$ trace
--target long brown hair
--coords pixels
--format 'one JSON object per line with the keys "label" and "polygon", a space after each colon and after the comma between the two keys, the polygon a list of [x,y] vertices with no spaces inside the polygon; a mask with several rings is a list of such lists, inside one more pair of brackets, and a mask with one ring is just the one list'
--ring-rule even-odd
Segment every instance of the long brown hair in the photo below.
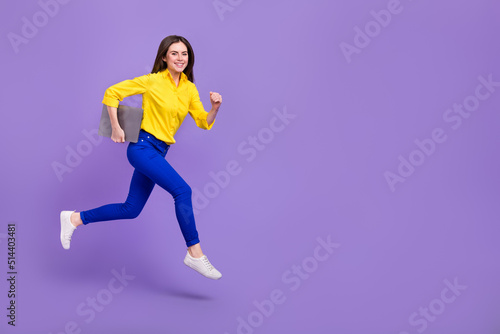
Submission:
{"label": "long brown hair", "polygon": [[187,48],[188,56],[188,64],[182,72],[187,76],[188,80],[194,83],[194,77],[193,68],[195,59],[193,50],[189,42],[184,37],[176,35],[170,35],[162,40],[159,46],[157,55],[151,73],[156,73],[167,69],[167,63],[161,58],[164,58],[171,44],[181,42],[185,44]]}

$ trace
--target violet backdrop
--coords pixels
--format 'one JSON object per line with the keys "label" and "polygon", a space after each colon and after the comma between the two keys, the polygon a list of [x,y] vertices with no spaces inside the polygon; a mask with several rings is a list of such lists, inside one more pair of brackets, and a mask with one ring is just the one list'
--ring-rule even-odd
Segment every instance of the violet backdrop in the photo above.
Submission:
{"label": "violet backdrop", "polygon": [[[0,124],[2,206],[0,213],[0,328],[2,333],[215,333],[274,333],[411,334],[415,333],[500,334],[499,206],[500,188],[498,149],[500,112],[500,50],[498,43],[500,4],[492,0],[465,1],[391,0],[246,1],[242,0],[138,1],[27,0],[0,4],[3,120]],[[204,252],[224,276],[218,281],[208,280],[182,264],[186,249],[174,215],[172,197],[157,186],[143,212],[136,220],[97,223],[76,229],[69,252],[62,249],[59,240],[59,211],[82,210],[125,200],[133,170],[125,156],[126,146],[95,136],[106,87],[150,72],[161,39],[174,33],[187,37],[196,52],[195,81],[206,110],[210,108],[209,91],[221,92],[224,100],[212,131],[200,130],[188,115],[166,157],[193,188],[197,223]],[[8,316],[7,223],[16,223],[16,327],[10,326]]]}

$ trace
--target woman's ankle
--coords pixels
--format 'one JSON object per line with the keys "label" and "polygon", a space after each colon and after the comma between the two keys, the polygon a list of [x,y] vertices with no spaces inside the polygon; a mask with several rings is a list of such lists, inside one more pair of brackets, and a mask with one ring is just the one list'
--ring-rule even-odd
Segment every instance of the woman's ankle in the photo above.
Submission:
{"label": "woman's ankle", "polygon": [[201,247],[199,243],[198,243],[189,247],[188,246],[188,251],[191,256],[195,258],[199,258],[203,256],[203,251],[202,253]]}
{"label": "woman's ankle", "polygon": [[80,213],[78,212],[73,212],[70,217],[70,221],[73,226],[77,227],[83,224],[83,221],[81,220]]}

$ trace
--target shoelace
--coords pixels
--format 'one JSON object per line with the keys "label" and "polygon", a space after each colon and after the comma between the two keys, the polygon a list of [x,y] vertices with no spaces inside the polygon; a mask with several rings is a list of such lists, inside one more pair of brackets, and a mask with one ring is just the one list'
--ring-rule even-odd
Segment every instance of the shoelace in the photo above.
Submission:
{"label": "shoelace", "polygon": [[64,234],[64,236],[67,241],[71,241],[72,233],[73,232],[68,232]]}
{"label": "shoelace", "polygon": [[69,231],[64,234],[65,238],[69,241],[71,241],[71,238],[73,233],[76,228],[72,229],[74,230]]}
{"label": "shoelace", "polygon": [[205,255],[202,259],[202,260],[204,264],[210,272],[214,267],[211,264],[206,256]]}

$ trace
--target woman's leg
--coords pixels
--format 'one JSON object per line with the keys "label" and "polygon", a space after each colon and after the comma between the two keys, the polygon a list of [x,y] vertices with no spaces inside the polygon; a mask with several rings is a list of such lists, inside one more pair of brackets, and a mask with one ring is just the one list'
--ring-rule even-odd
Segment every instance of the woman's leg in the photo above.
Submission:
{"label": "woman's leg", "polygon": [[[166,160],[162,154],[152,154],[142,151],[143,157],[140,159],[132,158],[131,162],[135,168],[145,175],[154,182],[171,194],[174,200],[176,216],[183,236],[188,247],[194,246],[200,242],[196,228],[192,204],[192,191],[190,187]],[[195,252],[194,256],[199,255],[196,257],[202,256],[201,249],[199,245],[192,248],[192,251]]]}
{"label": "woman's leg", "polygon": [[133,166],[144,174],[154,182],[167,191],[172,195],[174,199],[176,216],[187,246],[188,246],[188,251],[184,259],[184,264],[200,273],[204,276],[213,279],[220,279],[222,275],[210,262],[206,256],[202,253],[196,228],[195,223],[191,197],[192,193],[191,188],[165,159],[163,154],[151,154],[147,153],[148,158],[134,161]]}
{"label": "woman's leg", "polygon": [[[94,209],[80,212],[73,212],[70,217],[71,224],[76,227],[83,224],[87,224],[95,222],[104,221],[123,219],[131,219],[135,218],[139,215],[148,199],[154,187],[154,182],[152,181],[138,170],[134,170],[127,198],[125,202],[105,205]],[[127,149],[127,155],[131,152],[140,151],[145,147],[142,145],[138,145],[134,143],[130,143]]]}
{"label": "woman's leg", "polygon": [[80,225],[80,222],[85,225],[90,223],[104,221],[123,219],[131,219],[135,218],[139,215],[148,199],[154,187],[154,182],[138,170],[134,170],[129,190],[129,193],[125,202],[123,203],[108,204],[91,210],[83,211],[79,213],[74,213],[71,218],[72,223],[76,226]]}
{"label": "woman's leg", "polygon": [[125,203],[110,204],[99,207],[95,209],[84,211],[78,213],[70,211],[62,211],[60,215],[61,225],[61,229],[60,236],[62,245],[65,249],[69,249],[72,235],[77,226],[94,222],[121,219],[128,219],[137,217],[142,210],[154,186],[154,182],[135,169],[132,179],[128,196]]}

